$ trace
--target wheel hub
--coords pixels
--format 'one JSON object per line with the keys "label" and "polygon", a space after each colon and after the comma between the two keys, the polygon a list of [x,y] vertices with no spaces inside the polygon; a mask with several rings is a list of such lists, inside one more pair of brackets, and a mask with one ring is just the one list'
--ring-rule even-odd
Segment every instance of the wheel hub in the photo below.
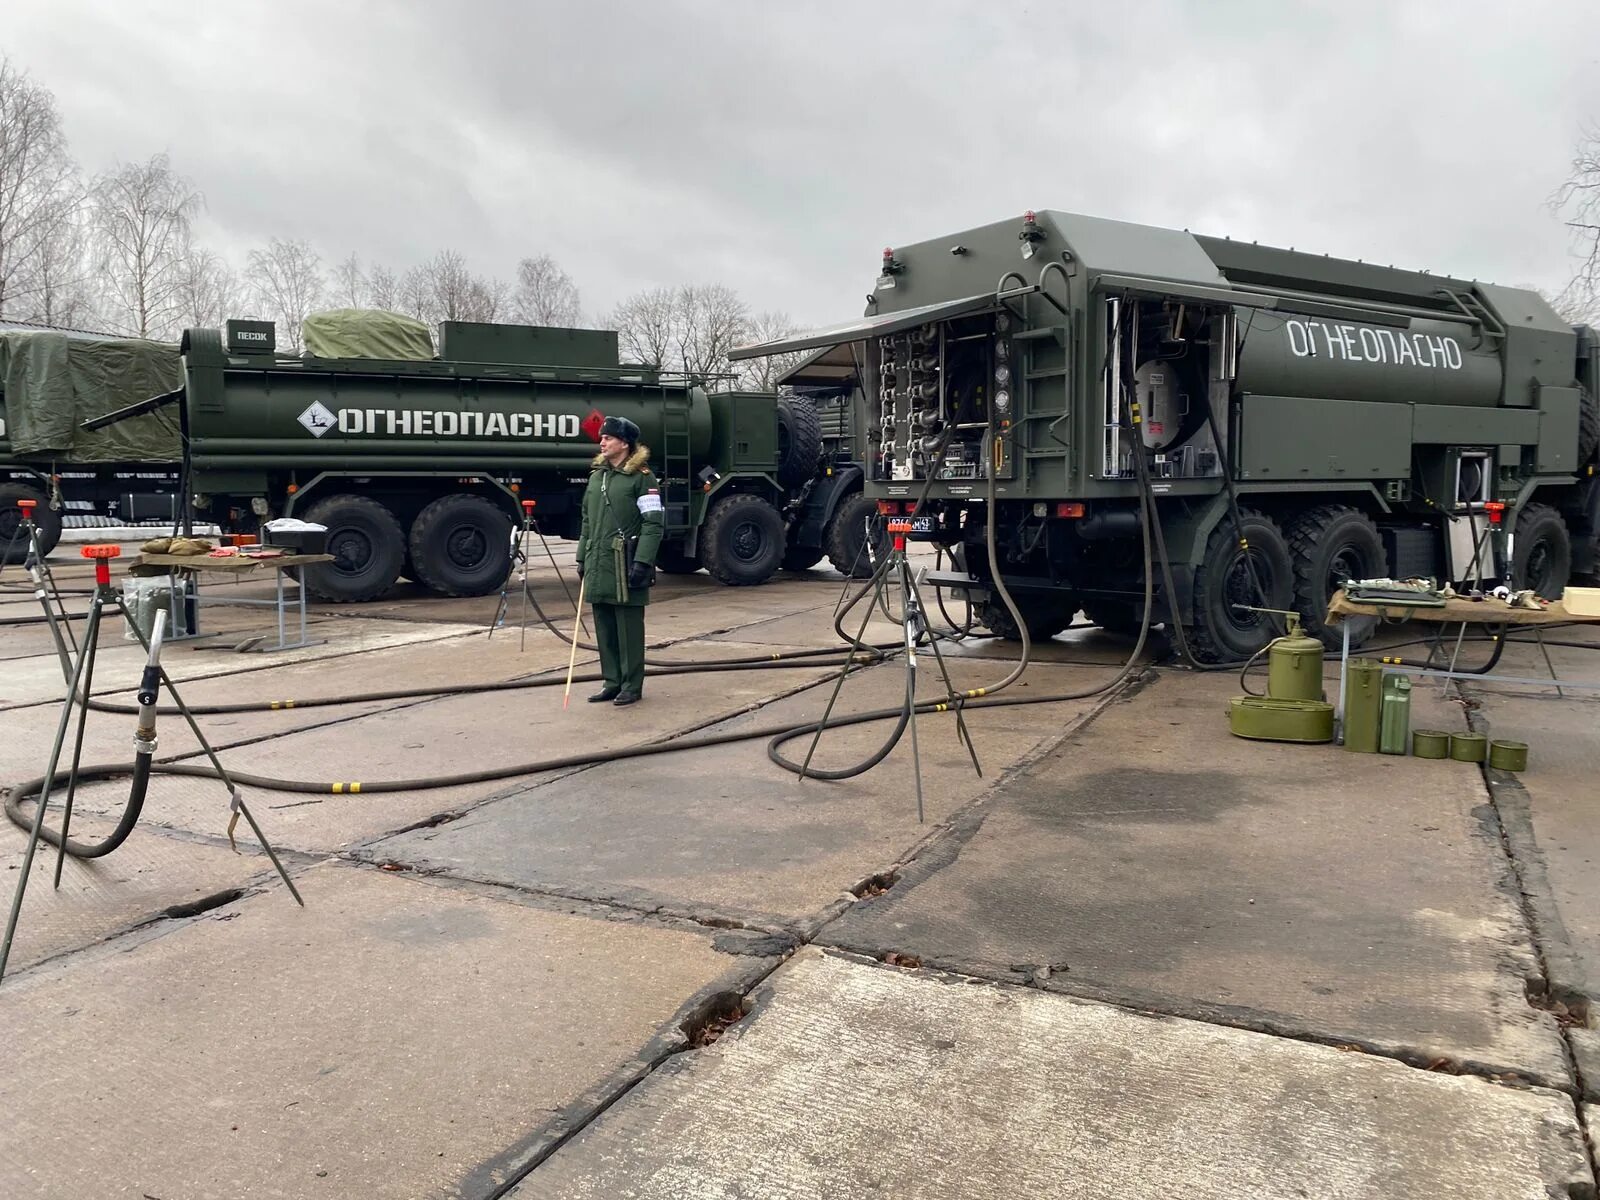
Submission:
{"label": "wheel hub", "polygon": [[474,527],[462,525],[452,529],[446,538],[446,553],[453,565],[466,569],[474,568],[482,562],[487,551],[487,544],[480,530]]}
{"label": "wheel hub", "polygon": [[330,540],[328,550],[334,557],[336,566],[340,571],[350,573],[358,572],[367,566],[372,556],[372,548],[370,540],[363,534],[354,530],[341,530],[336,532]]}
{"label": "wheel hub", "polygon": [[736,528],[730,541],[731,550],[739,560],[747,562],[755,560],[760,555],[764,539],[759,528],[752,522],[742,522]]}

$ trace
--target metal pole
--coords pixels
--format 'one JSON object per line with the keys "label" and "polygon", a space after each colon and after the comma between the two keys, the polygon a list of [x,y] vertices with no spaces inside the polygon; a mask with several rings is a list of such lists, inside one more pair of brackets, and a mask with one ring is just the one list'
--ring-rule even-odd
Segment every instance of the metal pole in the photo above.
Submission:
{"label": "metal pole", "polygon": [[[91,652],[87,657],[73,752],[69,771],[58,852],[53,881],[53,890],[58,890],[63,870],[79,768],[81,764],[82,750],[93,680],[95,655]],[[75,690],[66,698],[69,706],[80,700],[79,693]],[[97,587],[95,600],[100,600],[101,589]]]}
{"label": "metal pole", "polygon": [[[966,747],[978,777],[982,778],[983,774],[974,743],[964,717],[964,699],[955,689],[938,644],[938,637],[928,630],[924,621],[924,631],[927,635],[956,721],[958,736]],[[918,614],[927,614],[919,588],[914,577],[911,581],[911,592],[916,604]]]}
{"label": "metal pole", "polygon": [[1348,614],[1341,619],[1342,631],[1342,643],[1340,663],[1338,698],[1335,715],[1336,737],[1336,744],[1344,745],[1344,717],[1346,697],[1346,676],[1351,640],[1350,628],[1352,619]]}
{"label": "metal pole", "polygon": [[35,853],[40,838],[44,816],[73,706],[73,700],[87,662],[94,655],[101,607],[101,597],[97,589],[96,595],[92,598],[83,645],[63,704],[56,734],[38,801],[27,847],[17,883],[3,943],[0,947],[0,978],[3,978]]}
{"label": "metal pole", "polygon": [[924,803],[916,713],[916,665],[914,624],[915,614],[908,567],[902,547],[897,546],[902,589],[903,630],[906,654],[906,701],[909,711],[918,824],[924,823]]}

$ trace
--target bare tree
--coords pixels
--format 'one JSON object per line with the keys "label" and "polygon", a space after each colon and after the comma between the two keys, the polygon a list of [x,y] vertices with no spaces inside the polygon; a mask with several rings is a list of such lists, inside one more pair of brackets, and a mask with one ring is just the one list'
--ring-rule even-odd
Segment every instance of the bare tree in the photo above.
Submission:
{"label": "bare tree", "polygon": [[534,257],[525,257],[518,263],[516,285],[512,297],[511,312],[514,320],[521,323],[545,326],[576,326],[581,320],[581,309],[578,289],[565,271],[547,253]]}
{"label": "bare tree", "polygon": [[352,252],[348,257],[335,265],[332,271],[332,300],[339,305],[350,308],[362,308],[369,293],[368,279],[361,269],[358,256]]}
{"label": "bare tree", "polygon": [[[806,357],[806,352],[791,352],[761,358],[746,360],[736,365],[740,372],[740,386],[748,390],[772,391],[778,388],[778,379]],[[751,319],[744,333],[744,341],[755,343],[767,342],[794,334],[798,329],[787,313],[764,311]]]}
{"label": "bare tree", "polygon": [[614,312],[602,322],[606,327],[617,330],[624,358],[631,362],[654,365],[663,369],[679,370],[679,363],[674,359],[676,314],[675,294],[671,288],[654,288],[637,293],[623,301]]}
{"label": "bare tree", "polygon": [[430,315],[433,293],[430,274],[426,267],[414,267],[407,270],[397,284],[394,308],[398,311],[431,323]]}
{"label": "bare tree", "polygon": [[110,322],[139,337],[167,338],[176,332],[178,299],[183,276],[183,265],[190,250],[192,220],[202,207],[202,199],[189,180],[174,172],[166,155],[158,154],[145,163],[121,165],[95,181],[91,197],[97,268],[105,287],[104,302]]}
{"label": "bare tree", "polygon": [[95,321],[94,289],[91,285],[87,229],[80,195],[74,194],[63,198],[54,212],[46,214],[42,227],[45,234],[20,280],[16,296],[21,299],[12,305],[12,315],[49,325],[86,326]]}
{"label": "bare tree", "polygon": [[400,292],[400,284],[393,272],[384,267],[375,265],[367,275],[367,301],[373,308],[394,312],[401,303]]}
{"label": "bare tree", "polygon": [[732,289],[720,284],[680,286],[676,295],[677,321],[677,347],[682,369],[692,378],[701,380],[709,390],[726,390],[733,386],[733,379],[716,377],[731,371],[727,356],[729,351],[746,340],[750,321],[748,308]]}
{"label": "bare tree", "polygon": [[1571,232],[1573,252],[1578,264],[1565,289],[1551,303],[1569,319],[1589,319],[1600,315],[1600,126],[1589,124],[1582,128],[1567,179],[1550,198],[1549,205],[1564,221]]}
{"label": "bare tree", "polygon": [[279,343],[298,353],[302,345],[302,324],[305,318],[321,304],[325,288],[320,258],[305,241],[288,241],[273,237],[265,250],[250,251],[246,274],[247,282],[260,309],[277,323]]}
{"label": "bare tree", "polygon": [[208,249],[196,247],[184,259],[180,271],[177,302],[179,325],[183,328],[218,328],[230,319],[248,315],[247,310],[254,307],[247,299],[239,279],[233,269],[218,255]]}
{"label": "bare tree", "polygon": [[24,306],[32,313],[56,313],[61,307],[61,290],[67,279],[81,276],[71,262],[82,243],[71,244],[81,231],[75,219],[81,191],[75,166],[68,155],[53,95],[0,57],[0,315],[14,315]]}

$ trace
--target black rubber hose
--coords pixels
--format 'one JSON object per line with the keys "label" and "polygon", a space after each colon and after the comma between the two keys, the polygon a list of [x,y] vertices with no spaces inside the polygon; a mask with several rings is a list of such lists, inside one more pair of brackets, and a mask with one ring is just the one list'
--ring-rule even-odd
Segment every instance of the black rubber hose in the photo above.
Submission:
{"label": "black rubber hose", "polygon": [[[82,859],[98,858],[110,854],[124,843],[135,827],[143,809],[152,767],[152,754],[138,754],[131,768],[124,766],[119,774],[131,771],[130,793],[117,826],[106,838],[96,842],[83,842],[71,837],[66,839],[65,852],[72,857]],[[45,782],[42,778],[13,789],[6,803],[6,812],[13,822],[31,832],[32,818],[22,812],[21,803],[36,799]],[[52,845],[61,846],[61,834],[47,825],[41,825],[40,838]],[[73,772],[68,769],[57,772],[52,788],[68,781]],[[76,781],[81,784],[92,777],[90,772],[80,768],[76,774]]]}

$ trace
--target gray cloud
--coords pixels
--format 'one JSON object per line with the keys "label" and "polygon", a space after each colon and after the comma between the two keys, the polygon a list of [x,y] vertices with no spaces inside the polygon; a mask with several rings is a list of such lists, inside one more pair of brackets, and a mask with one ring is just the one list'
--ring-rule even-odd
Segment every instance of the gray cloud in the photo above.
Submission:
{"label": "gray cloud", "polygon": [[1542,202],[1563,176],[1580,123],[1600,110],[1587,3],[1529,3],[1512,13],[1490,0],[1346,3],[1145,2],[1111,6],[899,2],[774,5],[661,0],[575,5],[480,2],[178,5],[153,1],[9,0],[5,22],[7,54],[57,93],[76,156],[89,170],[166,149],[208,198],[207,237],[235,257],[271,236],[304,236],[331,261],[350,252],[402,268],[446,246],[462,250],[476,270],[509,276],[518,256],[549,251],[573,274],[593,310],[642,287],[698,280],[729,283],[750,303],[818,324],[858,313],[882,245],[933,237],[1039,206],[1080,211],[1478,277],[1559,287],[1568,271],[1566,234]]}

